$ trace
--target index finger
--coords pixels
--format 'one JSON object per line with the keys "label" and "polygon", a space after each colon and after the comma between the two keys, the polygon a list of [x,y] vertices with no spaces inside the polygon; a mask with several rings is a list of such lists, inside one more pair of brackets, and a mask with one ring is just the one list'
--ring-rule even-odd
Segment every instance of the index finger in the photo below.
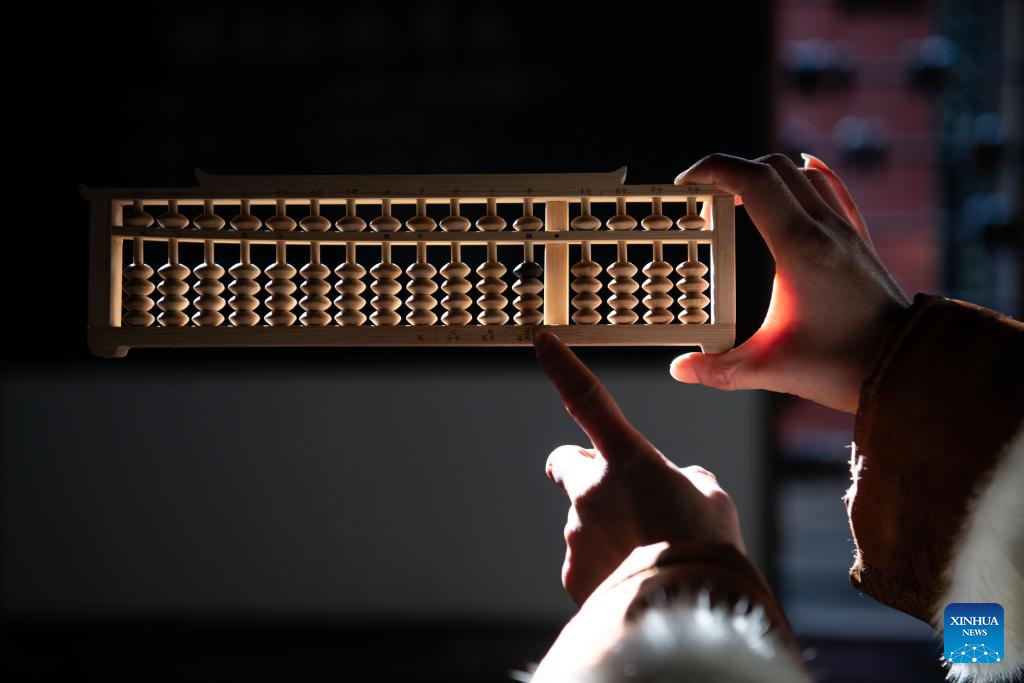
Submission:
{"label": "index finger", "polygon": [[539,362],[548,379],[558,391],[568,412],[588,436],[596,449],[600,451],[609,465],[642,451],[647,441],[627,420],[610,394],[594,375],[571,350],[552,333],[542,329],[535,332],[534,339],[535,350]]}

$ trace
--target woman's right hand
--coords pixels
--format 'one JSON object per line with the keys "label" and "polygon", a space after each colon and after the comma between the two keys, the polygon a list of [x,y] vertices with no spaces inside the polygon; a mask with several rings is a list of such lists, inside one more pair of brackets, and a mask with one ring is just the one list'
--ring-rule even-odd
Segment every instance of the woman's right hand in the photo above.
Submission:
{"label": "woman's right hand", "polygon": [[777,153],[753,161],[716,153],[701,160],[677,178],[676,184],[712,184],[737,195],[768,245],[777,266],[769,308],[760,329],[741,346],[718,355],[688,353],[673,360],[670,373],[676,380],[724,389],[761,389],[794,394],[838,410],[857,412],[860,389],[889,324],[910,304],[877,255],[863,220],[844,184],[824,163],[805,154],[805,168],[799,168],[787,157]]}

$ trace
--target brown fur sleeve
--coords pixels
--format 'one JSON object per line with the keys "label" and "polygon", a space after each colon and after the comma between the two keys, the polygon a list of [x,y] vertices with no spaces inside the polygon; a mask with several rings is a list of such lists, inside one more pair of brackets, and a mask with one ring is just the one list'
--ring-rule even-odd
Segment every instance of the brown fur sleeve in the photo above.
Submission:
{"label": "brown fur sleeve", "polygon": [[926,621],[943,590],[942,573],[950,558],[973,496],[994,468],[1007,443],[1019,428],[1024,414],[1024,325],[993,312],[968,303],[919,294],[911,308],[891,327],[862,389],[854,436],[855,447],[854,480],[847,501],[857,555],[849,576],[854,586],[883,603]]}

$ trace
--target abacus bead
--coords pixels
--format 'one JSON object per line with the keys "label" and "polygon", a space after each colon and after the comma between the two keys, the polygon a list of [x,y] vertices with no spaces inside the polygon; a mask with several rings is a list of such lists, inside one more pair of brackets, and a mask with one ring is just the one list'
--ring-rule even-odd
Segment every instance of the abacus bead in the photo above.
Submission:
{"label": "abacus bead", "polygon": [[538,263],[530,261],[520,263],[513,271],[513,274],[520,279],[535,279],[540,278],[543,274],[543,268]]}
{"label": "abacus bead", "polygon": [[332,303],[326,295],[331,291],[331,286],[326,280],[330,273],[330,268],[320,263],[308,263],[298,272],[305,280],[299,287],[305,295],[299,302],[299,306],[305,311],[298,320],[305,326],[322,326],[330,323],[332,317],[326,312]]}
{"label": "abacus bead", "polygon": [[[680,321],[687,324],[701,324],[707,322],[709,315],[701,308],[696,307],[684,309],[678,316]],[[707,297],[700,295],[703,299],[703,307],[706,307],[708,303]]]}
{"label": "abacus bead", "polygon": [[421,216],[417,215],[412,217],[407,220],[406,225],[409,230],[417,232],[426,232],[433,231],[437,225],[436,221],[428,216]]}
{"label": "abacus bead", "polygon": [[498,215],[488,215],[481,216],[476,222],[476,227],[482,231],[500,231],[505,229],[507,224],[504,218]]}
{"label": "abacus bead", "polygon": [[154,222],[154,217],[143,209],[137,208],[133,205],[125,208],[122,217],[122,221],[125,226],[133,228],[149,228]]}
{"label": "abacus bead", "polygon": [[190,220],[175,209],[163,214],[157,218],[157,222],[162,228],[169,229],[182,229],[188,226]]}
{"label": "abacus bead", "polygon": [[215,213],[204,212],[194,218],[193,222],[198,229],[205,230],[221,230],[225,225],[225,220],[220,216]]}
{"label": "abacus bead", "polygon": [[481,279],[477,284],[477,289],[481,292],[481,296],[477,298],[477,304],[482,309],[477,318],[482,325],[498,325],[505,324],[508,320],[508,316],[502,309],[507,305],[508,301],[502,294],[507,288],[507,284],[500,278],[508,269],[498,261],[485,261],[475,270]]}
{"label": "abacus bead", "polygon": [[230,268],[228,272],[234,279],[228,286],[228,290],[234,295],[227,301],[233,311],[229,316],[229,321],[236,326],[249,326],[256,325],[259,321],[259,316],[254,312],[259,303],[256,297],[260,290],[260,286],[256,279],[260,273],[259,268],[249,263],[238,263]]}
{"label": "abacus bead", "polygon": [[370,221],[370,226],[373,231],[380,232],[393,232],[399,230],[401,226],[401,222],[392,216],[386,216],[382,215],[374,218]]}
{"label": "abacus bead", "polygon": [[528,261],[520,263],[512,273],[518,278],[511,289],[519,296],[512,303],[518,311],[514,317],[515,322],[521,325],[538,324],[544,319],[540,309],[544,301],[539,294],[543,289],[543,281],[539,278],[543,277],[543,268],[537,262]]}
{"label": "abacus bead", "polygon": [[607,272],[613,279],[607,287],[614,293],[608,300],[609,305],[613,310],[608,316],[609,322],[613,324],[630,324],[635,323],[639,316],[632,310],[639,302],[633,294],[640,287],[632,278],[637,272],[637,268],[633,263],[626,261],[616,261],[607,268]]}
{"label": "abacus bead", "polygon": [[467,217],[450,215],[440,221],[440,226],[442,230],[450,232],[461,232],[469,230],[471,223]]}
{"label": "abacus bead", "polygon": [[269,229],[280,232],[293,231],[297,224],[295,220],[283,213],[279,213],[270,217],[266,220],[266,224]]}
{"label": "abacus bead", "polygon": [[187,325],[189,318],[183,311],[188,307],[188,299],[184,296],[190,288],[184,279],[191,273],[188,268],[180,264],[167,263],[158,270],[158,275],[164,280],[156,287],[162,296],[157,303],[162,312],[157,319],[162,326],[174,327]]}
{"label": "abacus bead", "polygon": [[360,232],[366,228],[366,221],[357,215],[339,217],[335,224],[338,229],[343,232]]}
{"label": "abacus bead", "polygon": [[269,311],[264,317],[265,322],[272,326],[283,326],[292,325],[296,319],[295,314],[291,312],[297,302],[292,295],[297,289],[296,284],[291,280],[296,274],[296,269],[288,263],[275,262],[264,271],[270,280],[265,286],[265,290],[270,294],[264,302]]}
{"label": "abacus bead", "polygon": [[570,286],[575,293],[571,301],[572,305],[578,310],[572,314],[572,321],[577,324],[590,325],[598,323],[601,317],[600,313],[596,310],[601,304],[601,298],[597,293],[601,288],[601,283],[596,277],[601,271],[601,266],[596,262],[589,260],[581,260],[572,266],[571,271],[574,277]]}
{"label": "abacus bead", "polygon": [[331,226],[331,221],[322,215],[308,215],[299,222],[300,227],[305,231],[314,232],[321,232],[329,230]]}
{"label": "abacus bead", "polygon": [[602,223],[597,217],[587,214],[589,215],[581,215],[572,219],[570,226],[573,230],[590,231],[598,229]]}
{"label": "abacus bead", "polygon": [[687,214],[678,219],[677,224],[678,227],[683,230],[703,230],[706,226],[706,220],[701,216],[697,214]]}
{"label": "abacus bead", "polygon": [[641,222],[642,227],[646,230],[651,230],[656,231],[665,230],[671,227],[672,221],[669,217],[659,214],[653,214],[644,218]]}
{"label": "abacus bead", "polygon": [[[708,267],[704,264],[698,261],[686,261],[676,268],[677,273],[685,278],[703,278],[708,272]],[[704,285],[705,289],[707,285],[705,281]]]}
{"label": "abacus bead", "polygon": [[703,292],[708,289],[709,284],[703,276],[707,274],[708,270],[707,266],[697,261],[688,261],[681,264],[676,268],[676,272],[684,278],[677,283],[677,287],[683,294],[676,300],[683,309],[678,316],[679,321],[690,324],[697,324],[706,322],[709,318],[708,314],[703,310],[711,301]]}
{"label": "abacus bead", "polygon": [[339,325],[362,325],[366,320],[366,316],[361,310],[367,302],[360,294],[366,289],[366,285],[361,279],[366,273],[365,268],[357,263],[344,262],[334,272],[340,279],[334,287],[340,295],[334,299],[334,305],[341,310],[334,318]]}
{"label": "abacus bead", "polygon": [[[470,274],[471,270],[465,263],[459,262],[451,262],[443,266],[439,273],[453,284],[449,285],[453,290],[459,293],[466,293],[472,288],[471,284],[465,278]],[[444,290],[448,293],[448,288]]]}
{"label": "abacus bead", "polygon": [[195,269],[194,274],[200,279],[194,288],[199,296],[192,301],[197,311],[192,318],[193,323],[202,326],[213,326],[220,325],[225,318],[220,312],[226,303],[221,294],[225,288],[224,284],[218,279],[224,276],[225,271],[223,267],[215,263],[204,263]]}
{"label": "abacus bead", "polygon": [[437,315],[432,311],[437,304],[437,300],[431,295],[439,289],[437,283],[432,279],[436,272],[435,267],[428,263],[412,263],[405,272],[411,279],[406,287],[410,295],[405,302],[410,311],[405,318],[411,325],[430,325],[436,323]]}
{"label": "abacus bead", "polygon": [[662,324],[671,322],[674,316],[669,309],[673,302],[673,298],[667,293],[675,287],[669,277],[673,271],[672,265],[664,261],[653,261],[644,267],[643,272],[648,279],[643,282],[642,287],[647,294],[643,299],[643,303],[649,310],[644,316],[644,320],[651,324]]}
{"label": "abacus bead", "polygon": [[154,273],[153,268],[143,263],[133,263],[124,270],[125,281],[123,285],[123,291],[125,295],[123,305],[127,312],[123,317],[124,324],[131,326],[151,326],[156,318],[148,311],[153,308],[154,302],[150,296],[155,289],[155,285],[149,279]]}
{"label": "abacus bead", "polygon": [[233,228],[240,231],[249,231],[258,230],[262,224],[261,220],[257,217],[250,214],[240,214],[231,219],[230,223]]}
{"label": "abacus bead", "polygon": [[636,228],[637,224],[636,219],[631,216],[623,214],[619,214],[608,219],[607,226],[610,230],[631,230]]}
{"label": "abacus bead", "polygon": [[543,227],[543,221],[539,217],[530,215],[526,216],[524,215],[514,221],[513,226],[514,230],[519,231],[537,231]]}
{"label": "abacus bead", "polygon": [[466,277],[472,271],[465,263],[458,261],[445,264],[440,270],[440,275],[446,279],[441,288],[446,294],[440,304],[446,309],[446,313],[442,315],[442,321],[447,325],[466,325],[472,320],[472,316],[467,310],[473,301],[467,294],[473,287]]}
{"label": "abacus bead", "polygon": [[371,301],[371,305],[376,311],[370,315],[370,321],[376,325],[390,326],[400,324],[401,316],[395,311],[402,304],[396,295],[401,291],[401,286],[396,279],[401,273],[401,269],[395,264],[388,262],[381,262],[371,268],[370,273],[375,279],[370,288],[377,295]]}

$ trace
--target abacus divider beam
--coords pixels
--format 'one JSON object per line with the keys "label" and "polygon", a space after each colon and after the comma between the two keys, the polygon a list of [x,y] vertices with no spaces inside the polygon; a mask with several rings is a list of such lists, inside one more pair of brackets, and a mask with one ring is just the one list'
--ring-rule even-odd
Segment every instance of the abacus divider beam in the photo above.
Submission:
{"label": "abacus divider beam", "polygon": [[736,321],[735,284],[735,210],[732,197],[717,197],[712,198],[712,220],[711,269],[712,273],[711,290],[712,297],[711,323],[735,326]]}
{"label": "abacus divider beam", "polygon": [[[544,267],[543,312],[545,325],[569,325],[569,261],[568,244],[547,242],[544,251]],[[568,201],[547,201],[545,205],[544,231],[563,231],[568,229]]]}

